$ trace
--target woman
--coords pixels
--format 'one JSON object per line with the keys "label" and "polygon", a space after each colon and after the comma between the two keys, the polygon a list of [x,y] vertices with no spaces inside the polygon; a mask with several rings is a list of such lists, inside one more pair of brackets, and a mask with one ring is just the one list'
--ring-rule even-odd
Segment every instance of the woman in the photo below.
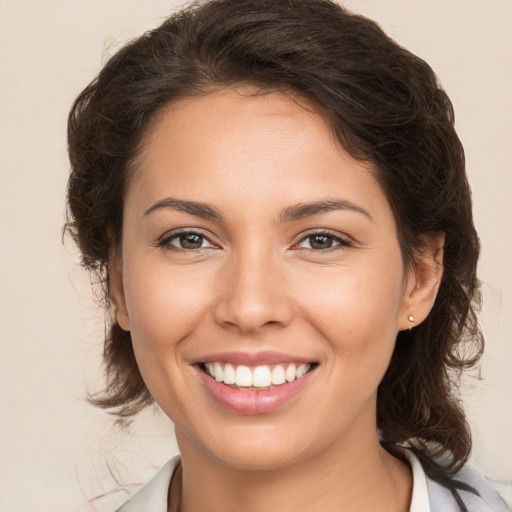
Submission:
{"label": "woman", "polygon": [[374,23],[325,0],[215,0],[191,6],[120,50],[75,101],[69,120],[69,145],[72,168],[68,193],[71,230],[82,252],[85,266],[99,275],[114,315],[105,347],[109,386],[95,402],[126,418],[155,401],[174,422],[181,457],[172,461],[120,511],[260,510],[383,511],[507,510],[484,479],[465,467],[471,448],[470,432],[454,391],[460,371],[477,363],[483,346],[475,312],[479,297],[476,270],[479,245],[473,222],[462,147],[454,129],[452,105],[427,64],[390,40]]}

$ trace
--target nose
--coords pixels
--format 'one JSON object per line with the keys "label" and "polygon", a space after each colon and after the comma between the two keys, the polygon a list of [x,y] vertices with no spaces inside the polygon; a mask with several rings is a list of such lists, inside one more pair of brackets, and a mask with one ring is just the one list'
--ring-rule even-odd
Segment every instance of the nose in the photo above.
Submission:
{"label": "nose", "polygon": [[284,327],[290,323],[293,315],[293,307],[289,295],[290,291],[282,262],[278,256],[270,254],[270,251],[253,251],[234,254],[225,265],[220,273],[216,300],[213,313],[216,323],[225,328],[245,334],[255,333],[272,328]]}

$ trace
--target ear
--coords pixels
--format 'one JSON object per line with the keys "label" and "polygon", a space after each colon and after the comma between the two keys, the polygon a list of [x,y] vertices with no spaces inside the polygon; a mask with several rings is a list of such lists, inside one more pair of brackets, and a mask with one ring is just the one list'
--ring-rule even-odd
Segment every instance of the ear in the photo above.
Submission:
{"label": "ear", "polygon": [[123,282],[122,267],[122,259],[114,254],[113,253],[109,259],[108,268],[108,275],[111,298],[113,305],[113,320],[117,322],[122,329],[126,331],[130,331],[130,323],[126,305]]}
{"label": "ear", "polygon": [[442,231],[423,235],[424,243],[420,251],[415,251],[414,258],[414,264],[408,274],[405,290],[402,300],[398,322],[398,330],[404,330],[409,329],[418,325],[426,319],[434,304],[442,278],[443,270],[443,251],[445,235]]}

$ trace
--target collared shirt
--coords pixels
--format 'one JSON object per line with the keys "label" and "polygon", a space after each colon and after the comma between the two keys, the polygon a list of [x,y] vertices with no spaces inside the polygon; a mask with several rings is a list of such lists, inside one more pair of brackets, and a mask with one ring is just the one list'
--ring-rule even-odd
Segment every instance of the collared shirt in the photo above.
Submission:
{"label": "collared shirt", "polygon": [[[419,460],[411,451],[404,449],[402,452],[407,459],[412,469],[413,479],[412,497],[409,512],[460,512],[460,509],[449,490],[427,477]],[[179,464],[181,457],[177,456],[172,459],[157,473],[155,477],[127,502],[116,512],[167,512],[169,486],[174,472]],[[481,496],[476,496],[471,493],[463,491],[458,491],[469,512],[509,512],[505,503],[487,481],[476,471],[465,466],[456,476],[457,480],[465,482],[474,488]]]}

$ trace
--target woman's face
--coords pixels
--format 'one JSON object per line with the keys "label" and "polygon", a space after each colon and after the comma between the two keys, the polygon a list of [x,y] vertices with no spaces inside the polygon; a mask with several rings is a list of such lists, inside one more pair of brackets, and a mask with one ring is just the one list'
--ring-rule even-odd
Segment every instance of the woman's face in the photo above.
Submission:
{"label": "woman's face", "polygon": [[248,90],[229,89],[179,101],[162,111],[151,129],[126,196],[122,252],[113,287],[119,306],[119,323],[130,332],[141,373],[156,402],[174,422],[181,452],[194,451],[237,468],[283,467],[300,460],[376,438],[376,393],[391,356],[398,330],[408,327],[409,295],[414,283],[404,268],[391,209],[371,170],[348,155],[335,141],[323,120],[279,92],[249,97]]}

